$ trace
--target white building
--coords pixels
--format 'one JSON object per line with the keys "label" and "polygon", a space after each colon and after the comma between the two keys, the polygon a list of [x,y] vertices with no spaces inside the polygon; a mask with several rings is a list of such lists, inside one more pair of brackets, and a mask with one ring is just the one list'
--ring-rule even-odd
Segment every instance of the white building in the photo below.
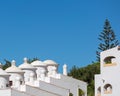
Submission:
{"label": "white building", "polygon": [[95,75],[95,96],[119,96],[120,92],[120,76],[118,75],[120,72],[120,46],[117,46],[117,47],[101,52],[100,57],[100,69],[101,67],[100,71],[101,70],[100,74]]}
{"label": "white building", "polygon": [[83,82],[84,81],[77,80],[71,77],[67,76],[67,64],[63,65],[63,74],[58,73],[58,65],[55,61],[51,60],[47,60],[43,61],[44,62],[38,60],[33,62],[30,64],[28,64],[27,59],[28,58],[24,58],[24,63],[20,65],[18,66],[20,67],[16,67],[15,61],[13,59],[11,67],[7,68],[5,71],[1,68],[1,64],[0,67],[0,96],[80,96],[82,95],[79,95],[79,90],[82,90],[84,94],[82,96],[87,96],[87,83]]}

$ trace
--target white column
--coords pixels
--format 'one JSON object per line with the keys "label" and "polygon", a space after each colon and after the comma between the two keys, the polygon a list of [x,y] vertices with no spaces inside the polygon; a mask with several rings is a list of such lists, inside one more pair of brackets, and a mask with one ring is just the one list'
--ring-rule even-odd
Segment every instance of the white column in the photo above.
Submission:
{"label": "white column", "polygon": [[41,80],[44,81],[45,79],[45,72],[46,72],[43,68],[41,71]]}
{"label": "white column", "polygon": [[65,63],[63,66],[63,75],[67,75],[67,65]]}
{"label": "white column", "polygon": [[30,73],[30,84],[34,84],[34,73]]}
{"label": "white column", "polygon": [[15,85],[15,89],[16,87],[19,91],[20,87],[20,77],[16,77]]}
{"label": "white column", "polygon": [[57,68],[54,66],[52,69],[52,76],[55,77],[56,77],[57,72]]}

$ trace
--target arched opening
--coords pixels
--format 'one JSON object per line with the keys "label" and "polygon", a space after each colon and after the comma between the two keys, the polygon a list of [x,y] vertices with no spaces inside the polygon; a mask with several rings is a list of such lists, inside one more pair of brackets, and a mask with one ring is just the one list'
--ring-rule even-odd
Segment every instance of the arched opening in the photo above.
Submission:
{"label": "arched opening", "polygon": [[79,88],[78,91],[78,96],[84,96],[85,95],[84,91]]}
{"label": "arched opening", "polygon": [[98,87],[97,92],[97,96],[101,96],[101,87]]}
{"label": "arched opening", "polygon": [[110,84],[106,84],[104,87],[104,94],[111,94],[112,92],[112,85]]}
{"label": "arched opening", "polygon": [[71,93],[69,93],[69,96],[73,96],[73,94]]}
{"label": "arched opening", "polygon": [[11,81],[9,81],[9,85],[12,86],[13,84],[13,82]]}
{"label": "arched opening", "polygon": [[105,58],[104,61],[104,66],[111,66],[116,65],[116,58],[113,56],[109,56]]}
{"label": "arched opening", "polygon": [[[104,60],[105,64],[108,64],[115,62],[113,60],[116,58],[113,56],[108,56],[110,57],[106,57]],[[112,62],[112,61],[113,61],[113,62]]]}

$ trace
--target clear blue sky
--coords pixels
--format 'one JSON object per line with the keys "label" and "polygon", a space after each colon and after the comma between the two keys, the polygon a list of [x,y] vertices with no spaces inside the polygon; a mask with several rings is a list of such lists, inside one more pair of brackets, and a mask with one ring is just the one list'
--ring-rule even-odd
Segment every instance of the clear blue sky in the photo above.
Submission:
{"label": "clear blue sky", "polygon": [[62,66],[65,62],[68,66],[69,64],[69,69],[74,65],[81,67],[89,64],[96,59],[96,51],[99,43],[97,38],[100,33],[103,29],[104,22],[107,17],[111,23],[111,25],[113,29],[117,36],[117,39],[120,40],[120,4],[119,6],[120,2],[119,0],[1,0],[0,3],[0,61],[4,63],[4,59],[10,60],[15,59],[17,63],[17,65],[21,64],[24,57],[32,58],[37,57],[41,60],[52,59],[56,61],[56,62],[60,64],[60,72],[62,67]]}

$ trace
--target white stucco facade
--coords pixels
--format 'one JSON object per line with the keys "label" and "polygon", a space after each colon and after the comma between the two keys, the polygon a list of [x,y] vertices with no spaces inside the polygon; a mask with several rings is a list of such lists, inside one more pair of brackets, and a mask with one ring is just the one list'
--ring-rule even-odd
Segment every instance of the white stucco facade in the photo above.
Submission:
{"label": "white stucco facade", "polygon": [[2,69],[2,65],[0,63],[0,89],[7,89],[9,86],[9,77],[10,75]]}
{"label": "white stucco facade", "polygon": [[101,52],[100,57],[100,72],[101,70],[100,74],[96,74],[95,77],[95,96],[118,96],[120,93],[120,85],[119,87],[120,81],[120,76],[118,75],[120,72],[120,48],[118,45],[117,47]]}
{"label": "white stucco facade", "polygon": [[[11,63],[11,67],[7,68],[5,71],[10,74],[9,81],[11,81],[12,87],[16,87],[16,79],[19,78],[20,78],[20,82],[21,84],[24,83],[24,74],[25,72],[20,69],[21,68],[16,67],[16,63],[14,59]],[[11,85],[10,84],[10,86],[11,86]]]}
{"label": "white stucco facade", "polygon": [[78,93],[78,90],[81,89],[84,93],[82,96],[87,96],[87,83],[83,82],[84,81],[77,80],[71,77],[67,76],[67,64],[63,65],[63,74],[58,73],[58,65],[55,61],[51,60],[39,61],[38,60],[33,62],[30,64],[28,64],[27,59],[28,58],[24,58],[24,63],[20,65],[18,66],[20,67],[16,67],[15,62],[13,59],[11,67],[7,68],[4,72],[0,66],[0,96],[71,96],[70,94],[72,94],[72,96],[80,96]]}

